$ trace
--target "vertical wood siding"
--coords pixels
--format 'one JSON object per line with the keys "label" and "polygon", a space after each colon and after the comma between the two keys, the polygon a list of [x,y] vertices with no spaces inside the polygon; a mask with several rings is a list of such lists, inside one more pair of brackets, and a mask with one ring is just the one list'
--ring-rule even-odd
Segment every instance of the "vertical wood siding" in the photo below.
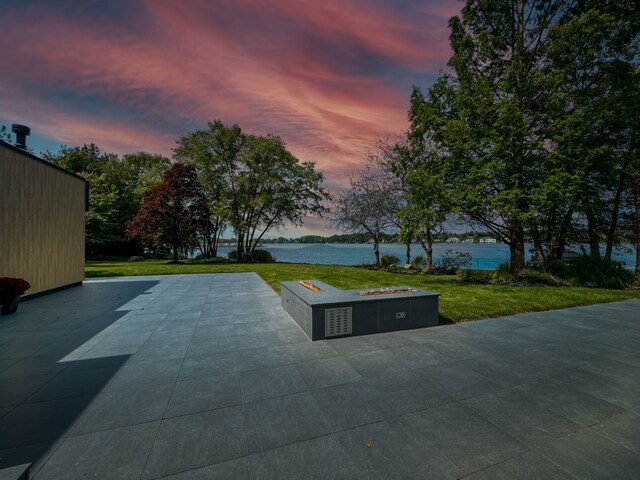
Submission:
{"label": "vertical wood siding", "polygon": [[83,281],[84,277],[84,229],[85,183],[79,179],[41,163],[27,156],[0,145],[0,276],[22,277],[33,286],[26,294],[32,294]]}

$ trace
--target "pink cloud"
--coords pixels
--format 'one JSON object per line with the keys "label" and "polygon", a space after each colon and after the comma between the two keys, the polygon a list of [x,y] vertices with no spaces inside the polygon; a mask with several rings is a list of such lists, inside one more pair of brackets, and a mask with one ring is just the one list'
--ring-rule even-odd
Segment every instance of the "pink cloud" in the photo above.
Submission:
{"label": "pink cloud", "polygon": [[317,1],[245,0],[222,4],[200,1],[147,0],[136,4],[136,19],[102,16],[86,5],[79,10],[43,5],[26,6],[24,13],[9,9],[0,20],[0,26],[12,47],[0,49],[0,63],[4,68],[0,94],[0,110],[5,118],[19,119],[44,135],[66,144],[97,143],[106,151],[121,153],[142,150],[169,154],[177,137],[220,117],[226,124],[238,123],[248,132],[280,134],[298,159],[316,161],[331,186],[345,185],[346,177],[361,166],[366,150],[380,135],[405,129],[410,84],[425,84],[444,66],[449,55],[447,21],[461,6],[455,2],[405,2],[400,9],[394,1],[336,0]]}

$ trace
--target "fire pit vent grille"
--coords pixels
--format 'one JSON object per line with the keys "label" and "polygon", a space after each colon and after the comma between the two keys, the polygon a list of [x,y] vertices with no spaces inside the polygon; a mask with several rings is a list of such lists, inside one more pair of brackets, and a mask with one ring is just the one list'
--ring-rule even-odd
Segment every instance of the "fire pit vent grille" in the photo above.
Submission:
{"label": "fire pit vent grille", "polygon": [[352,334],[352,307],[343,307],[339,308],[325,309],[325,337],[348,335]]}

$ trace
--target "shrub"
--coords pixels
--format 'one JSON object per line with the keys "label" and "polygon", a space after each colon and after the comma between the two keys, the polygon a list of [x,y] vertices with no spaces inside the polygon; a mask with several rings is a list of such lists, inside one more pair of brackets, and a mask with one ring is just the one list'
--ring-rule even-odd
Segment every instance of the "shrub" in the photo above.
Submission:
{"label": "shrub", "polygon": [[276,261],[275,257],[267,250],[256,249],[251,253],[250,258],[250,262],[261,263],[272,263]]}
{"label": "shrub", "polygon": [[498,285],[509,285],[514,283],[514,277],[508,272],[497,270],[491,274],[490,279],[490,283]]}
{"label": "shrub", "polygon": [[438,265],[434,265],[433,267],[429,268],[426,267],[422,269],[423,273],[427,274],[438,275],[452,275],[456,274],[457,269],[450,267],[445,267]]}
{"label": "shrub", "polygon": [[167,260],[172,258],[172,254],[170,253],[163,252],[159,253],[157,252],[153,252],[155,253],[145,253],[141,256],[146,259],[163,260]]}
{"label": "shrub", "polygon": [[455,273],[456,270],[460,269],[469,268],[471,264],[472,257],[470,253],[466,252],[456,251],[449,249],[444,252],[442,256],[437,263],[437,266],[446,269],[451,270],[451,273]]}
{"label": "shrub", "polygon": [[502,273],[508,273],[510,269],[510,262],[508,261],[502,261],[504,262],[500,262],[496,267],[496,271]]}
{"label": "shrub", "polygon": [[575,270],[574,266],[570,265],[565,262],[561,260],[552,260],[546,264],[544,270],[553,275],[557,277],[565,279],[575,277]]}
{"label": "shrub", "polygon": [[616,289],[625,289],[633,280],[633,272],[626,269],[622,263],[586,255],[575,260],[575,274],[577,282],[582,285]]}
{"label": "shrub", "polygon": [[224,257],[205,257],[201,255],[199,255],[193,259],[193,263],[202,264],[222,264],[229,263],[228,259]]}
{"label": "shrub", "polygon": [[531,269],[523,269],[517,274],[516,279],[524,284],[535,285],[562,286],[569,286],[570,283],[560,278],[555,276],[548,272]]}
{"label": "shrub", "polygon": [[387,268],[387,267],[396,266],[400,261],[400,259],[396,256],[387,254],[382,256],[380,262],[382,267]]}
{"label": "shrub", "polygon": [[465,282],[476,283],[490,283],[493,272],[485,270],[460,269],[456,273],[458,279]]}
{"label": "shrub", "polygon": [[426,264],[426,260],[423,256],[419,255],[415,257],[414,257],[412,261],[411,262],[412,267],[415,268],[423,268]]}

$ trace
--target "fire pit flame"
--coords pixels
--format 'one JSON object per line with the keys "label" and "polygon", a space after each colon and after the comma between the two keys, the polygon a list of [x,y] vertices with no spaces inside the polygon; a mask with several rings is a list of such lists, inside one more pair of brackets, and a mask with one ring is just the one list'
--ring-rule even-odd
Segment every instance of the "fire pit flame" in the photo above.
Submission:
{"label": "fire pit flame", "polygon": [[367,295],[379,295],[399,293],[407,293],[415,291],[414,289],[410,288],[403,289],[383,288],[378,289],[373,289],[365,290],[358,292],[358,295],[364,296]]}
{"label": "fire pit flame", "polygon": [[319,291],[320,289],[320,288],[313,284],[309,282],[305,281],[299,281],[298,283],[304,287],[312,291]]}

